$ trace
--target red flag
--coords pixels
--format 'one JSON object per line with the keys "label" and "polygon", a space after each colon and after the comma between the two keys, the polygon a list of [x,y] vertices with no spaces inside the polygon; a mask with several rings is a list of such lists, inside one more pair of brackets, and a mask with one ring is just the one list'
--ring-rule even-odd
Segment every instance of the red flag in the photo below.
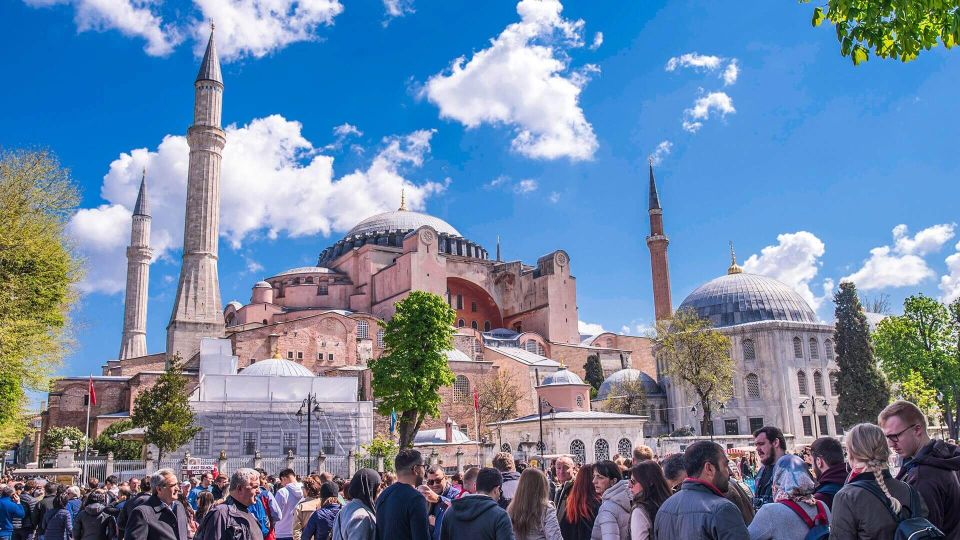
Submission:
{"label": "red flag", "polygon": [[97,404],[94,383],[91,375],[89,379],[89,390],[88,388],[89,396],[89,401],[90,405],[94,406]]}
{"label": "red flag", "polygon": [[475,387],[473,394],[474,402],[474,406],[476,411],[479,411],[479,397],[477,389]]}

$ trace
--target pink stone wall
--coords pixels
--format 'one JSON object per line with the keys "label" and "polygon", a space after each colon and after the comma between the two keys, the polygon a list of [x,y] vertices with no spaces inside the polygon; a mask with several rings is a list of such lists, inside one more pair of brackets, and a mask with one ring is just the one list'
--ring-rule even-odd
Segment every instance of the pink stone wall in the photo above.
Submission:
{"label": "pink stone wall", "polygon": [[[537,388],[538,395],[557,410],[562,410],[584,412],[590,412],[590,385],[557,385],[541,386]],[[544,414],[548,412],[547,406],[544,404]],[[577,399],[578,395],[581,399],[579,405]]]}

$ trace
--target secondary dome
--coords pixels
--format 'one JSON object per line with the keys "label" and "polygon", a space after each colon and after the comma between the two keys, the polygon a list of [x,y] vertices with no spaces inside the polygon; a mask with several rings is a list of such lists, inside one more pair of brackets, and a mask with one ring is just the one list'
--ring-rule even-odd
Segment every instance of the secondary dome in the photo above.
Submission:
{"label": "secondary dome", "polygon": [[366,218],[355,226],[346,234],[345,238],[371,233],[386,231],[410,231],[418,229],[426,224],[433,228],[439,233],[445,233],[452,236],[462,236],[455,228],[445,221],[434,216],[418,212],[405,210],[396,210],[379,214]]}
{"label": "secondary dome", "polygon": [[686,297],[680,305],[679,309],[690,308],[696,311],[699,316],[707,319],[716,327],[723,327],[768,320],[775,320],[805,323],[817,323],[818,320],[814,312],[803,298],[790,287],[774,279],[760,275],[745,273],[731,273],[714,279],[699,287]]}
{"label": "secondary dome", "polygon": [[596,399],[603,400],[608,398],[617,385],[630,381],[640,381],[643,386],[645,392],[648,396],[662,393],[662,390],[657,382],[647,374],[642,371],[637,369],[627,368],[615,372],[603,381],[597,392]]}
{"label": "secondary dome", "polygon": [[576,374],[562,367],[555,372],[544,377],[541,383],[541,386],[554,385],[582,385],[586,383]]}
{"label": "secondary dome", "polygon": [[239,375],[248,376],[298,377],[314,377],[315,375],[306,368],[299,364],[288,360],[277,358],[271,358],[257,362],[242,370]]}

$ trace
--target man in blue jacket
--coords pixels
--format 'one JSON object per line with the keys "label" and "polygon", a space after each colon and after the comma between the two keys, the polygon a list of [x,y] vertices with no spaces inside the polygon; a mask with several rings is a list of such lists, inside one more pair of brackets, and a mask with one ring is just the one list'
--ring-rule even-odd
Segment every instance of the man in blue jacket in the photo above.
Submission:
{"label": "man in blue jacket", "polygon": [[3,486],[0,490],[0,539],[10,539],[13,535],[14,528],[13,523],[13,519],[22,519],[25,514],[24,509],[13,487],[7,486]]}
{"label": "man in blue jacket", "polygon": [[381,493],[376,500],[376,513],[377,521],[376,536],[377,540],[428,540],[430,536],[428,524],[427,504],[423,494],[416,488],[423,484],[425,469],[422,457],[419,451],[411,449],[403,449],[397,455],[394,461],[397,477],[397,481]]}
{"label": "man in blue jacket", "polygon": [[507,512],[498,505],[502,483],[502,474],[497,468],[482,468],[477,475],[475,494],[468,494],[452,502],[444,517],[441,527],[440,540],[452,540],[460,538],[468,538],[472,540],[513,540],[514,536],[511,522]]}

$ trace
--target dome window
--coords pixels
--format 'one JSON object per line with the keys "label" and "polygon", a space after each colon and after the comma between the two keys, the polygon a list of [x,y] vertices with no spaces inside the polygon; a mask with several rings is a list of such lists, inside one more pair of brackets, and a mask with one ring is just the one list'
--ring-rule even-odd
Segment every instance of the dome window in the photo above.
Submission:
{"label": "dome window", "polygon": [[536,354],[537,350],[537,343],[536,341],[531,339],[532,340],[527,340],[524,344],[524,349],[528,352],[530,352]]}
{"label": "dome window", "polygon": [[761,394],[758,375],[751,373],[746,376],[745,381],[746,390],[748,398],[757,399],[761,398]]}
{"label": "dome window", "polygon": [[800,395],[805,396],[809,394],[808,383],[806,374],[803,370],[799,370],[797,376],[798,386],[798,390]]}
{"label": "dome window", "polygon": [[744,360],[748,360],[751,361],[756,360],[755,346],[753,341],[749,339],[745,339],[742,343]]}

